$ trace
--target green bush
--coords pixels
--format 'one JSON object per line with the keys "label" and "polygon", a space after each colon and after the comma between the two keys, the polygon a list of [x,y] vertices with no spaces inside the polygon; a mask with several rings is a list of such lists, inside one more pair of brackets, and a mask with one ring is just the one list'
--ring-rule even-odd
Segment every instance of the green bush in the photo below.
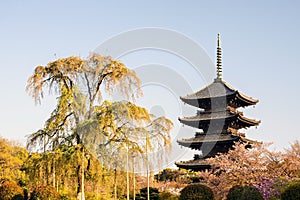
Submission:
{"label": "green bush", "polygon": [[30,200],[59,200],[61,199],[59,194],[57,192],[55,188],[51,186],[39,186],[34,189],[30,196]]}
{"label": "green bush", "polygon": [[70,199],[67,195],[63,194],[61,194],[60,197],[61,200],[70,200]]}
{"label": "green bush", "polygon": [[292,185],[285,189],[283,193],[281,195],[281,199],[284,200],[286,199],[291,200],[299,200],[300,198],[300,185],[299,183],[297,184]]}
{"label": "green bush", "polygon": [[[160,200],[159,193],[158,189],[156,188],[149,187],[151,188],[149,188],[150,198],[152,200]],[[147,187],[140,189],[140,194],[137,194],[136,196],[136,200],[142,200],[147,199]]]}
{"label": "green bush", "polygon": [[0,200],[23,200],[24,198],[23,190],[20,186],[13,182],[5,181],[0,187]]}
{"label": "green bush", "polygon": [[178,196],[174,195],[169,192],[165,191],[164,191],[160,193],[159,196],[161,200],[178,200]]}
{"label": "green bush", "polygon": [[253,186],[241,186],[237,185],[239,186],[234,186],[230,189],[228,194],[227,196],[227,200],[264,200],[263,196],[257,188]]}
{"label": "green bush", "polygon": [[204,185],[200,184],[192,184],[187,186],[181,191],[180,198],[178,199],[183,200],[212,200],[214,199],[214,195],[211,189],[208,187]]}

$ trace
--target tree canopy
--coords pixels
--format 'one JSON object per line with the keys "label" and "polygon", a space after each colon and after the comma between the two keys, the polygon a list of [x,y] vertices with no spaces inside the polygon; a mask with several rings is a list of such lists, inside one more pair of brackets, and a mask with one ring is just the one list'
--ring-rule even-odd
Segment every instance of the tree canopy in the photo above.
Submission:
{"label": "tree canopy", "polygon": [[[102,93],[101,86],[103,85],[106,92],[111,93],[115,88],[127,97],[133,99],[140,94],[140,81],[134,71],[130,70],[121,62],[113,60],[111,57],[106,57],[96,54],[91,54],[87,59],[83,59],[73,56],[56,60],[48,63],[46,66],[37,66],[33,74],[28,80],[28,84],[26,88],[28,92],[34,99],[36,103],[40,103],[46,90],[57,95],[57,103],[56,107],[52,112],[44,127],[35,133],[28,138],[28,146],[36,147],[37,143],[46,149],[52,149],[56,146],[62,143],[71,145],[76,144],[81,144],[82,137],[75,127],[87,120],[95,117],[95,112],[96,106],[102,103]],[[138,93],[134,92],[136,88]]]}
{"label": "tree canopy", "polygon": [[24,181],[25,177],[25,174],[21,171],[23,163],[26,159],[28,155],[28,153],[26,149],[22,147],[18,144],[16,142],[10,141],[1,137],[0,138],[0,179],[4,181],[4,180],[17,181]]}
{"label": "tree canopy", "polygon": [[[144,157],[143,152],[153,151],[158,148],[161,156],[170,146],[170,134],[173,124],[170,120],[164,117],[157,118],[149,113],[146,109],[136,105],[128,100],[133,100],[142,94],[140,87],[140,81],[134,71],[129,69],[121,62],[111,58],[92,53],[86,60],[75,56],[60,59],[50,62],[45,66],[37,66],[34,71],[33,75],[28,79],[27,91],[34,99],[36,103],[40,103],[44,96],[46,89],[51,94],[57,95],[57,105],[50,115],[43,128],[31,134],[28,138],[27,145],[29,149],[45,152],[49,151],[54,152],[59,148],[64,147],[75,147],[81,154],[81,163],[77,161],[77,171],[78,181],[77,194],[81,193],[84,200],[84,173],[88,164],[85,163],[92,157],[98,158],[109,168],[118,161],[118,167],[122,167],[128,171],[128,152],[134,152],[143,160]],[[110,94],[116,91],[124,96],[125,101],[113,102],[103,99],[103,93]],[[53,159],[53,168],[58,161]],[[127,160],[125,165],[123,156],[127,156]]]}

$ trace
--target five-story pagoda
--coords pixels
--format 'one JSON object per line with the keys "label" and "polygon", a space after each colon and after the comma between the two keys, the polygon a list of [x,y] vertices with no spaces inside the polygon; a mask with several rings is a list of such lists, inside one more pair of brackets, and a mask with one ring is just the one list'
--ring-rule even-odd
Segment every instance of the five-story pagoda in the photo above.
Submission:
{"label": "five-story pagoda", "polygon": [[200,150],[202,154],[195,154],[193,160],[187,161],[176,162],[177,167],[197,171],[208,169],[211,167],[206,160],[206,158],[214,157],[217,153],[226,153],[233,145],[237,141],[250,141],[246,139],[244,134],[238,132],[239,129],[246,128],[259,125],[260,121],[250,119],[244,116],[242,112],[236,110],[241,107],[246,107],[258,103],[258,100],[252,98],[243,94],[226,83],[222,77],[222,70],[221,49],[220,34],[218,34],[217,51],[217,76],[212,83],[195,93],[182,97],[180,97],[182,101],[190,105],[197,107],[198,109],[196,116],[179,118],[179,121],[184,124],[202,130],[201,132],[196,132],[195,137],[187,139],[178,140],[177,142],[181,145],[196,150]]}

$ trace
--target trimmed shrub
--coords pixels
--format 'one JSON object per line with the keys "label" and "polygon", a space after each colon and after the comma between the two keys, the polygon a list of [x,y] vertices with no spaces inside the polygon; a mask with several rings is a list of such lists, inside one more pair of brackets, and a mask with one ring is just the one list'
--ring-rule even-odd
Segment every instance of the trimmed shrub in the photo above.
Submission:
{"label": "trimmed shrub", "polygon": [[214,195],[211,189],[208,187],[204,185],[200,184],[192,184],[187,186],[186,186],[181,192],[179,200],[212,200],[214,199]]}
{"label": "trimmed shrub", "polygon": [[59,194],[57,192],[55,188],[51,186],[37,186],[31,194],[29,200],[59,200],[61,199]]}
{"label": "trimmed shrub", "polygon": [[227,200],[250,200],[248,199],[255,200],[264,200],[263,196],[257,188],[253,186],[242,186],[236,185],[238,186],[233,186],[229,191],[229,192],[227,196]]}
{"label": "trimmed shrub", "polygon": [[174,195],[169,192],[165,191],[164,191],[160,193],[159,196],[161,200],[177,200],[180,198],[178,196]]}
{"label": "trimmed shrub", "polygon": [[286,200],[284,199],[295,200],[299,200],[300,198],[300,185],[299,183],[297,184],[292,185],[288,187],[287,187],[281,195],[281,199]]}
{"label": "trimmed shrub", "polygon": [[[159,193],[158,189],[156,188],[149,187],[150,199],[153,200],[160,200]],[[147,187],[140,189],[140,194],[137,194],[136,196],[136,200],[142,200],[147,199]]]}
{"label": "trimmed shrub", "polygon": [[238,198],[242,195],[244,188],[245,187],[238,185],[234,186],[229,190],[229,191],[227,195],[227,200],[231,200],[240,199]]}
{"label": "trimmed shrub", "polygon": [[23,190],[20,186],[13,182],[5,181],[0,187],[0,200],[23,200],[24,198]]}

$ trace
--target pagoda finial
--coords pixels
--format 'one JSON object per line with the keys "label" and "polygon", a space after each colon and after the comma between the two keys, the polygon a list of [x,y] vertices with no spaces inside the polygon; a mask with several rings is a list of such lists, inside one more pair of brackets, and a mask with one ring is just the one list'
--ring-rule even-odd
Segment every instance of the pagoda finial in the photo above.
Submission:
{"label": "pagoda finial", "polygon": [[222,53],[221,46],[220,33],[218,33],[217,48],[217,79],[222,79],[222,55],[221,55]]}

